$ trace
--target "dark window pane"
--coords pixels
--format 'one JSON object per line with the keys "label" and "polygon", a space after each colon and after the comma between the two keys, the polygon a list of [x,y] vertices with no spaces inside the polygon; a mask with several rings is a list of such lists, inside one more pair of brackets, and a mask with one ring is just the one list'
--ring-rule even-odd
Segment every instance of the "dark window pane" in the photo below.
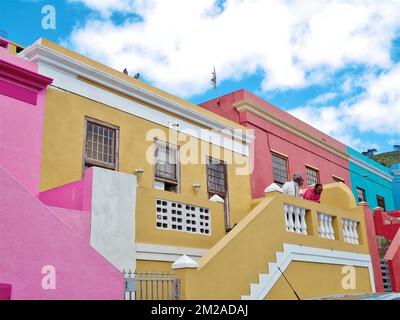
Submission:
{"label": "dark window pane", "polygon": [[278,156],[274,154],[272,154],[273,175],[274,181],[276,183],[282,186],[288,179],[287,164],[287,159],[280,156]]}
{"label": "dark window pane", "polygon": [[112,128],[93,122],[88,121],[87,125],[86,142],[86,151],[85,153],[86,157],[85,162],[91,162],[100,166],[104,165],[106,167],[111,169],[115,169],[115,158],[115,151],[116,129]]}
{"label": "dark window pane", "polygon": [[319,172],[317,170],[307,167],[306,166],[307,184],[308,185],[314,185],[318,183],[319,183]]}

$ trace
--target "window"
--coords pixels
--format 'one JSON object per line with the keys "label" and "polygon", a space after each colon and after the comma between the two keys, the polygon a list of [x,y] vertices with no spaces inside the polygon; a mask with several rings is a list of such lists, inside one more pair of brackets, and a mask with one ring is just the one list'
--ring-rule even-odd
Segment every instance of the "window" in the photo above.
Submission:
{"label": "window", "polygon": [[358,202],[366,202],[365,190],[357,187],[356,192],[357,190],[357,194]]}
{"label": "window", "polygon": [[170,144],[158,141],[156,141],[155,146],[155,187],[167,191],[178,192],[179,188],[179,173],[178,169],[179,155],[179,147]]}
{"label": "window", "polygon": [[378,195],[376,196],[377,202],[378,207],[385,209],[383,210],[386,211],[385,202],[385,201],[384,197]]}
{"label": "window", "polygon": [[319,183],[319,171],[310,167],[307,167],[306,165],[306,169],[307,185],[309,186],[314,185],[318,183]]}
{"label": "window", "polygon": [[331,177],[333,177],[333,181],[336,182],[340,182],[345,183],[345,180],[342,179],[338,177],[334,176]]}
{"label": "window", "polygon": [[210,193],[217,194],[221,196],[225,196],[227,191],[226,178],[226,166],[224,162],[215,159],[209,158],[207,169],[208,179],[207,177],[208,187],[208,192]]}
{"label": "window", "polygon": [[95,120],[86,120],[86,130],[84,160],[85,168],[93,166],[101,167],[113,170],[117,170],[118,160],[117,154],[118,132],[118,128]]}
{"label": "window", "polygon": [[225,162],[212,158],[208,158],[207,165],[207,186],[209,198],[216,194],[221,197],[224,201],[225,227],[227,231],[230,227],[229,201],[228,196],[227,174],[227,170]]}
{"label": "window", "polygon": [[275,183],[281,186],[288,180],[288,167],[287,158],[284,157],[273,153],[272,155],[273,173],[273,178]]}

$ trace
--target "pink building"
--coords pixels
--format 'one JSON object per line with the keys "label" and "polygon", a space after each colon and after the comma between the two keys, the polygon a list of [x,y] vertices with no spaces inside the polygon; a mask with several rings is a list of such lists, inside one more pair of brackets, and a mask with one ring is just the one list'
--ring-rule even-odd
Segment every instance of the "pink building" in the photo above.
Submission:
{"label": "pink building", "polygon": [[285,181],[290,180],[292,175],[297,172],[301,173],[307,185],[312,185],[316,183],[328,184],[337,181],[342,181],[350,187],[350,180],[348,166],[348,158],[345,145],[249,92],[245,90],[239,90],[210,101],[200,104],[200,106],[236,122],[254,131],[255,138],[254,153],[254,170],[252,176],[252,192],[254,198],[264,196],[264,189],[273,182],[282,185]]}
{"label": "pink building", "polygon": [[[73,196],[65,192],[68,186],[57,192],[42,194],[44,202],[39,200],[41,152],[46,92],[47,87],[53,80],[39,74],[36,65],[11,54],[10,46],[14,45],[0,38],[0,299],[42,299],[124,299],[124,278],[119,269],[90,245],[89,232],[91,226],[92,184],[92,174],[91,170],[80,184],[81,188],[75,192]],[[82,207],[64,205],[76,201],[79,197]],[[61,193],[63,198],[63,203],[57,203]]]}

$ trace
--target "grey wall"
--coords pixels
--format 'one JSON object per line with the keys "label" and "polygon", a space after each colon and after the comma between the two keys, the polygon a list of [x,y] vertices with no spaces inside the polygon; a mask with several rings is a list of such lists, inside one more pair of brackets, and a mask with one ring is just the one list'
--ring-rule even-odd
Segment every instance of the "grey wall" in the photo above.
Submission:
{"label": "grey wall", "polygon": [[92,202],[91,223],[90,244],[109,261],[120,270],[125,269],[136,270],[135,237],[135,218],[136,196],[136,176],[95,167],[93,169]]}

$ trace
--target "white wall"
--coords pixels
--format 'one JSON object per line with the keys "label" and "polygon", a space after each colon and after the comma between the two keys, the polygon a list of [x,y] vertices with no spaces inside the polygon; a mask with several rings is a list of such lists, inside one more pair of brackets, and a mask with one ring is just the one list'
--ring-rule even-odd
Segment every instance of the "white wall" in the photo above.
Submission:
{"label": "white wall", "polygon": [[92,202],[91,223],[90,244],[117,268],[121,271],[129,269],[136,270],[135,235],[135,218],[136,196],[136,176],[95,167],[93,169]]}

